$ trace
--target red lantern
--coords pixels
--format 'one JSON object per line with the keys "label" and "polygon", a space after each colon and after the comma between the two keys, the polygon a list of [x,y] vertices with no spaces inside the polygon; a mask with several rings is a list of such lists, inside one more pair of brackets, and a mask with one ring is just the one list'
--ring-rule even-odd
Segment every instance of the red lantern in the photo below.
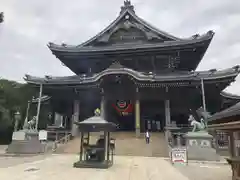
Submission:
{"label": "red lantern", "polygon": [[133,110],[133,105],[129,99],[129,101],[123,100],[117,100],[115,104],[113,104],[113,106],[118,112],[120,114],[124,116],[131,114]]}

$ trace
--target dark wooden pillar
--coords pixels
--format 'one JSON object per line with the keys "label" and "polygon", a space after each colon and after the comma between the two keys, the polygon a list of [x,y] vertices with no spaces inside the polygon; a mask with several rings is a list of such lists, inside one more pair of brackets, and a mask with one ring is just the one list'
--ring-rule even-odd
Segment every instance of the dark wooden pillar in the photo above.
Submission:
{"label": "dark wooden pillar", "polygon": [[85,133],[81,132],[80,145],[80,152],[79,157],[80,155],[79,160],[82,161],[83,159],[83,146],[84,134]]}
{"label": "dark wooden pillar", "polygon": [[71,132],[72,136],[77,136],[78,134],[78,127],[75,123],[74,125],[74,122],[78,122],[79,120],[79,116],[80,104],[79,100],[74,100],[73,109],[72,125]]}

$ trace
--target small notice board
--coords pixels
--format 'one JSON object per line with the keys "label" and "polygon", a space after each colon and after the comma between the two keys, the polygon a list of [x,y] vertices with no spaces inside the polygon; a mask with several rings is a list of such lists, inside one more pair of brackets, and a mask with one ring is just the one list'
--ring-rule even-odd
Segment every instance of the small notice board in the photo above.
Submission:
{"label": "small notice board", "polygon": [[172,148],[171,153],[171,162],[174,164],[181,164],[186,165],[188,161],[187,156],[187,149],[185,148]]}
{"label": "small notice board", "polygon": [[40,130],[39,133],[39,140],[42,141],[46,141],[47,139],[47,131],[45,130]]}

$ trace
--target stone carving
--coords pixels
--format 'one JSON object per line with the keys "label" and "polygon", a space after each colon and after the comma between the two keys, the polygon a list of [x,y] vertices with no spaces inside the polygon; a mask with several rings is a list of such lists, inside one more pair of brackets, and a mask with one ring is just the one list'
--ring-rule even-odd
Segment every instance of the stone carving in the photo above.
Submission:
{"label": "stone carving", "polygon": [[155,39],[155,40],[158,39],[158,42],[161,42],[169,40],[167,38],[158,36],[158,34],[148,29],[143,25],[135,21],[128,18],[126,19],[125,19],[113,28],[108,31],[110,32],[107,32],[97,39],[98,42],[102,42],[106,43],[109,42],[117,44],[115,43],[122,43],[126,41],[131,42],[139,41],[139,40],[148,42],[147,41]]}
{"label": "stone carving", "polygon": [[192,146],[197,146],[198,144],[197,140],[195,139],[191,140],[189,140],[189,145]]}
{"label": "stone carving", "polygon": [[36,116],[33,116],[33,118],[25,124],[24,125],[23,129],[26,130],[34,130],[35,129],[36,121]]}
{"label": "stone carving", "polygon": [[206,126],[205,121],[202,117],[199,123],[197,120],[192,116],[194,115],[189,115],[188,122],[189,120],[191,122],[191,126],[193,126],[192,132],[202,131],[206,129]]}
{"label": "stone carving", "polygon": [[207,125],[206,120],[210,115],[208,112],[204,111],[204,109],[203,108],[199,108],[196,112],[200,120],[200,122],[195,119],[192,114],[189,117],[189,121],[193,127],[192,131],[185,134],[186,141],[186,145],[188,150],[188,158],[194,160],[219,161],[220,157],[216,152],[212,145],[213,136],[209,134],[206,130]]}
{"label": "stone carving", "polygon": [[138,40],[147,41],[147,39],[144,33],[140,30],[136,28],[131,26],[130,24],[126,23],[123,28],[120,28],[113,33],[112,34],[109,38],[109,41],[112,43],[122,43],[127,41],[128,42],[133,42]]}
{"label": "stone carving", "polygon": [[211,142],[208,140],[203,140],[199,143],[201,143],[200,146],[203,147],[211,147]]}

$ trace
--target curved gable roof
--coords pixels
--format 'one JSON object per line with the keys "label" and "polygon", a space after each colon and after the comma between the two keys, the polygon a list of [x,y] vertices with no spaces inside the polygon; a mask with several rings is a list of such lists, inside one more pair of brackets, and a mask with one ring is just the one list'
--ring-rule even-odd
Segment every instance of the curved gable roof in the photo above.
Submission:
{"label": "curved gable roof", "polygon": [[121,7],[121,11],[118,17],[108,26],[96,35],[88,40],[84,42],[79,45],[75,46],[65,44],[59,45],[55,44],[51,42],[48,45],[51,50],[57,49],[61,48],[66,50],[71,49],[82,49],[83,47],[90,46],[94,46],[94,43],[99,42],[97,41],[102,42],[102,39],[106,40],[106,36],[108,40],[109,36],[111,36],[114,31],[115,33],[117,28],[118,29],[121,27],[117,25],[120,25],[124,20],[124,23],[127,22],[131,21],[130,24],[134,24],[135,27],[146,34],[146,36],[150,37],[150,39],[153,38],[159,39],[159,42],[173,41],[173,44],[176,40],[178,42],[191,43],[191,41],[200,40],[200,41],[206,39],[206,37],[212,39],[214,33],[213,31],[209,31],[209,32],[201,36],[197,34],[192,36],[188,38],[182,38],[176,37],[172,35],[153,26],[138,16],[135,13],[133,5],[131,5],[130,1],[125,1],[123,6]]}
{"label": "curved gable roof", "polygon": [[112,23],[99,33],[90,39],[83,43],[79,45],[78,46],[78,47],[87,46],[93,42],[94,41],[95,41],[106,33],[118,25],[121,20],[127,16],[131,16],[134,20],[143,26],[149,29],[153,32],[157,34],[170,40],[174,40],[174,41],[178,40],[182,40],[181,39],[172,35],[168,33],[158,29],[154,27],[138,16],[135,13],[132,9],[127,8],[120,13],[120,14]]}

